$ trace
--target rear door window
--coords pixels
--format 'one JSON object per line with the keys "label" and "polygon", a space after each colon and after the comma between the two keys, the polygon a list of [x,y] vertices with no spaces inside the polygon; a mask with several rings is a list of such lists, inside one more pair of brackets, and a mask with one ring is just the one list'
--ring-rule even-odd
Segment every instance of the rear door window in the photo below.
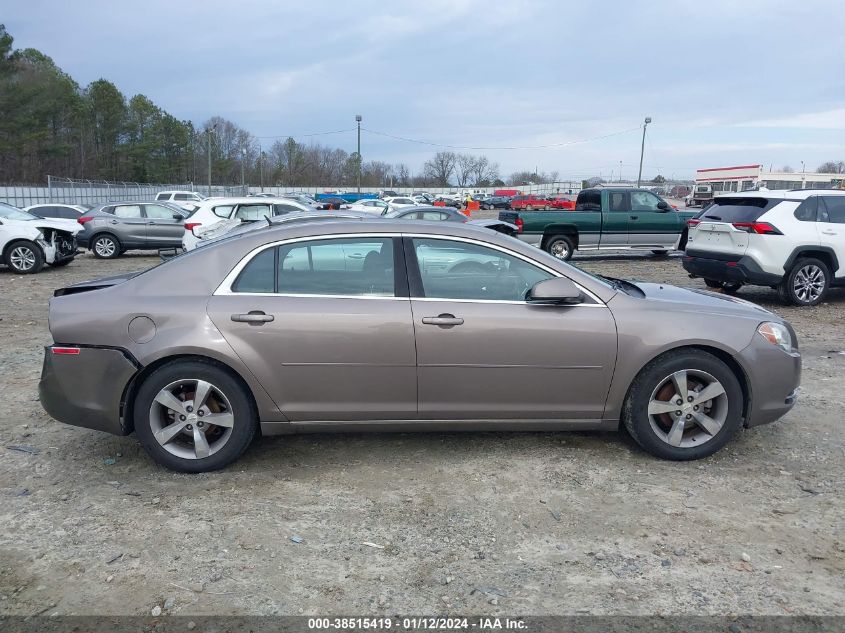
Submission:
{"label": "rear door window", "polygon": [[141,205],[119,205],[114,208],[114,216],[122,218],[141,218],[142,216]]}
{"label": "rear door window", "polygon": [[229,218],[234,207],[234,205],[221,205],[213,207],[212,212],[219,217],[224,218]]}
{"label": "rear door window", "polygon": [[731,223],[738,222],[755,222],[767,211],[774,207],[780,201],[757,197],[735,197],[720,196],[715,198],[711,204],[699,218],[703,221],[710,221]]}
{"label": "rear door window", "polygon": [[626,201],[627,195],[625,192],[609,192],[609,210],[612,212],[624,212],[628,210],[627,199]]}
{"label": "rear door window", "polygon": [[268,248],[256,255],[241,272],[232,287],[233,292],[246,293],[273,293],[275,283],[274,279],[275,271],[275,254],[276,248]]}

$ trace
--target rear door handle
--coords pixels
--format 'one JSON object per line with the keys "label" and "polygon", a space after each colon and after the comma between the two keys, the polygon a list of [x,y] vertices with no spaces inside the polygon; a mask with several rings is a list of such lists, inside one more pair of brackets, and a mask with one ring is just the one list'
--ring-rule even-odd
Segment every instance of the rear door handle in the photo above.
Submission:
{"label": "rear door handle", "polygon": [[231,316],[231,320],[235,322],[242,322],[259,325],[266,322],[270,322],[274,321],[274,316],[266,314],[262,311],[250,311],[249,313],[233,314]]}
{"label": "rear door handle", "polygon": [[460,325],[464,324],[464,319],[450,314],[442,314],[435,317],[426,317],[422,318],[422,324],[435,325],[443,327],[448,327]]}
{"label": "rear door handle", "polygon": [[828,230],[824,230],[820,232],[826,235],[837,235],[837,233],[836,231]]}

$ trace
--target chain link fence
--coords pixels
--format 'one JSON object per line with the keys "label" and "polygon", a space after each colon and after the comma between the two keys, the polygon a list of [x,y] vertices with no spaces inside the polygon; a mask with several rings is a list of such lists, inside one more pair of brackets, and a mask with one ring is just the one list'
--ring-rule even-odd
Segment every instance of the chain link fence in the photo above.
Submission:
{"label": "chain link fence", "polygon": [[245,195],[245,188],[237,186],[212,185],[210,195],[208,186],[198,186],[193,183],[166,184],[104,181],[76,179],[49,175],[47,179],[47,186],[27,185],[0,185],[0,201],[21,208],[37,204],[55,203],[74,204],[98,204],[112,201],[151,200],[161,191],[196,191],[202,195],[221,196],[236,196]]}
{"label": "chain link fence", "polygon": [[[0,186],[0,201],[21,208],[37,204],[57,203],[91,205],[114,201],[151,200],[161,191],[195,191],[204,196],[232,197],[260,193],[282,194],[290,191],[311,194],[334,192],[354,192],[356,187],[308,186],[232,186],[214,185],[210,187],[189,182],[164,184],[73,179],[51,175],[47,177],[47,186],[10,184]],[[376,193],[389,188],[400,195],[408,195],[413,192],[446,193],[462,195],[478,193],[492,194],[496,189],[511,189],[534,195],[577,194],[581,187],[581,181],[562,181],[553,183],[541,184],[527,183],[523,185],[496,187],[362,187],[361,192]]]}

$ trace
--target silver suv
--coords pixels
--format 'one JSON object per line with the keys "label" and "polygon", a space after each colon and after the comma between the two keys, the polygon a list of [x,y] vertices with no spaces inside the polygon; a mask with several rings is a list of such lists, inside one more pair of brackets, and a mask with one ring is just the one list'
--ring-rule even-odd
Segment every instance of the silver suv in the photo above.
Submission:
{"label": "silver suv", "polygon": [[91,250],[96,258],[114,258],[131,249],[154,250],[181,246],[181,241],[184,231],[184,222],[189,212],[174,204],[165,202],[131,201],[104,204],[86,213],[77,220],[84,227],[77,237],[79,245]]}

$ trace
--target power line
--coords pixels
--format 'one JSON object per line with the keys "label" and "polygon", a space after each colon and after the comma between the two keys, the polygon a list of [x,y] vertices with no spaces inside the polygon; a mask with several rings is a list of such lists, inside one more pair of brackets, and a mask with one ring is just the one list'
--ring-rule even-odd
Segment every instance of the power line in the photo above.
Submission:
{"label": "power line", "polygon": [[356,128],[351,128],[347,129],[303,134],[286,134],[262,136],[257,136],[254,138],[263,139],[292,138],[298,138],[319,136],[337,134],[356,131]]}
{"label": "power line", "polygon": [[436,143],[419,139],[414,139],[377,131],[367,128],[361,129],[373,134],[402,141],[449,149],[462,150],[523,150],[544,149],[568,146],[596,141],[637,131],[641,129],[640,126],[600,136],[577,140],[549,144],[529,146],[459,146]]}

